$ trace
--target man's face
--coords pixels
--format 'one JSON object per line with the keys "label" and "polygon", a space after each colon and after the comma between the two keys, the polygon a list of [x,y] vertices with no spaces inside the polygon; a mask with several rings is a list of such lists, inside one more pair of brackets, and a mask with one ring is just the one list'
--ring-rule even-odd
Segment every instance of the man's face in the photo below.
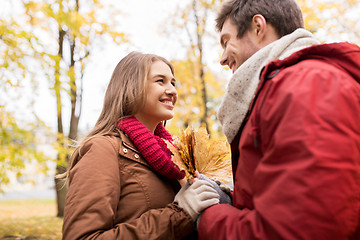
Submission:
{"label": "man's face", "polygon": [[248,31],[240,38],[236,37],[238,32],[236,27],[229,18],[225,21],[220,34],[220,42],[223,49],[223,53],[220,62],[221,65],[227,65],[231,69],[233,73],[249,58],[256,52],[260,49],[260,47],[257,42],[255,29],[253,34],[251,29]]}

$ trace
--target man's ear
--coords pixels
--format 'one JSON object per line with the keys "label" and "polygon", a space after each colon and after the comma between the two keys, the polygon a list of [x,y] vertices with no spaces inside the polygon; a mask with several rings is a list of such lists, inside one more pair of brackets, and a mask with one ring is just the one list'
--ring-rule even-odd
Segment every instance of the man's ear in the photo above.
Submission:
{"label": "man's ear", "polygon": [[263,40],[265,37],[267,29],[267,24],[266,20],[263,15],[257,14],[253,16],[252,21],[252,28],[253,32],[257,38],[259,42],[263,41]]}
{"label": "man's ear", "polygon": [[253,33],[252,35],[256,40],[260,47],[263,47],[274,41],[275,41],[280,38],[276,32],[275,28],[270,24],[266,21],[265,17],[259,14],[257,14],[253,16],[252,23],[252,29]]}

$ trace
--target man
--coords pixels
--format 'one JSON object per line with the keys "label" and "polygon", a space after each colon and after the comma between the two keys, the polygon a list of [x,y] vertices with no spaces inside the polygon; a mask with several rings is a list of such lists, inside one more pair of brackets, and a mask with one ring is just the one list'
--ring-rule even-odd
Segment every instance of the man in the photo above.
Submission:
{"label": "man", "polygon": [[304,29],[302,14],[300,9],[294,0],[232,0],[224,2],[216,20],[223,49],[221,64],[229,66],[234,74],[228,85],[227,90],[219,110],[218,115],[228,141],[231,145],[234,182],[233,205],[221,204],[215,205],[205,210],[200,218],[198,229],[199,238],[204,240],[239,239],[287,239],[341,240],[346,239],[360,239],[360,48],[349,43],[319,44],[312,34]]}

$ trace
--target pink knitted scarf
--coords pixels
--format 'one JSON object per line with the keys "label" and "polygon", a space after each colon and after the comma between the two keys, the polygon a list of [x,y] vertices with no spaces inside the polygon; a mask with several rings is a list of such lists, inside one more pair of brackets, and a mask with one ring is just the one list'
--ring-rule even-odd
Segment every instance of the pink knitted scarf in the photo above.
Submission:
{"label": "pink knitted scarf", "polygon": [[117,127],[122,131],[129,136],[142,155],[153,169],[157,172],[171,179],[181,179],[185,177],[174,164],[171,159],[171,153],[163,139],[164,139],[172,143],[173,139],[169,132],[163,127],[161,123],[157,125],[153,135],[141,122],[140,122],[134,117],[131,117],[122,119],[117,122]]}

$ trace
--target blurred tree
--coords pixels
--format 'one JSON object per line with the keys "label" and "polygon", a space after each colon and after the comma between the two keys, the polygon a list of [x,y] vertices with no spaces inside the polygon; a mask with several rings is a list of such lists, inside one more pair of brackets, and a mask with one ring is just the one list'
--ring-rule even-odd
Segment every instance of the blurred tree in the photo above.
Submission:
{"label": "blurred tree", "polygon": [[[219,60],[217,52],[219,48],[218,39],[218,34],[214,31],[216,12],[222,2],[221,0],[188,0],[182,2],[177,8],[176,12],[172,13],[166,18],[172,21],[167,27],[165,34],[176,37],[182,48],[185,49],[184,60],[178,60],[174,61],[176,76],[179,80],[178,88],[179,96],[179,100],[177,106],[177,114],[170,124],[170,128],[185,128],[190,125],[198,126],[202,124],[206,124],[208,132],[213,133],[212,128],[219,129],[217,121],[210,121],[216,117],[215,109],[218,105],[219,99],[224,91],[225,83],[223,75],[208,71],[210,66],[209,62],[211,58]],[[322,41],[336,41],[345,40],[353,42],[359,42],[360,24],[358,12],[360,3],[354,0],[330,0],[326,1],[322,0],[297,0],[304,13],[305,24],[305,28],[311,31]],[[217,82],[217,85],[212,86],[217,90],[210,93],[211,84]],[[215,79],[212,83],[208,79]],[[216,97],[210,94],[217,93]]]}
{"label": "blurred tree", "polygon": [[317,13],[326,7],[325,6],[323,2],[324,1],[318,0],[296,0],[299,5],[303,13],[305,25],[305,29],[306,29],[312,32],[316,32],[318,29],[322,27],[321,24],[322,23],[321,16]]}
{"label": "blurred tree", "polygon": [[25,167],[26,164],[36,160],[43,169],[44,173],[47,169],[46,161],[48,157],[36,148],[38,141],[35,130],[40,126],[29,124],[19,124],[10,112],[7,112],[4,108],[4,106],[0,106],[0,177],[0,192],[2,192],[4,187],[9,181],[8,171],[12,171],[18,177],[22,176],[22,171]]}
{"label": "blurred tree", "polygon": [[198,83],[201,82],[198,72],[200,68],[197,62],[193,62],[188,59],[186,60],[177,60],[171,61],[175,69],[175,77],[178,79],[176,87],[178,92],[178,100],[176,104],[175,116],[171,121],[168,128],[173,134],[178,135],[179,131],[183,130],[189,126],[192,127],[197,128],[204,124],[210,127],[212,135],[212,137],[221,137],[222,135],[221,129],[217,120],[216,113],[216,108],[220,103],[221,98],[224,93],[224,86],[219,79],[224,79],[219,75],[206,68],[203,74],[203,80],[206,84],[207,98],[206,104],[208,109],[206,123],[199,121],[201,112],[201,107],[204,103],[204,98],[201,97],[202,85]]}
{"label": "blurred tree", "polygon": [[[12,103],[22,98],[26,87],[30,87],[35,90],[37,86],[35,79],[35,72],[33,68],[36,64],[31,60],[41,56],[31,47],[31,43],[38,40],[34,34],[21,26],[16,19],[10,18],[0,19],[0,116],[0,191],[2,191],[5,185],[9,183],[9,172],[15,173],[17,177],[21,177],[25,168],[25,165],[31,162],[36,161],[45,172],[47,168],[46,160],[50,159],[36,147],[39,139],[37,137],[37,128],[46,129],[44,125],[41,121],[33,121],[25,118],[29,116],[16,116],[14,112],[8,111],[5,106],[11,102]],[[33,99],[29,98],[26,102],[22,102],[23,107],[31,107]],[[25,84],[25,79],[30,81]]]}
{"label": "blurred tree", "polygon": [[[4,93],[12,87],[18,87],[22,85],[21,80],[25,78],[32,79],[33,75],[33,72],[28,70],[26,61],[34,57],[37,53],[30,47],[32,41],[37,40],[35,35],[29,31],[22,28],[16,20],[11,18],[9,19],[0,19],[0,41],[1,45],[0,52],[0,90],[4,91]],[[4,101],[4,96],[0,96],[0,100]]]}
{"label": "blurred tree", "polygon": [[297,0],[304,14],[305,28],[311,31],[323,42],[348,41],[360,45],[360,17],[359,13],[360,9],[360,1],[356,0],[330,0],[326,1],[322,0]]}
{"label": "blurred tree", "polygon": [[[56,174],[65,173],[70,148],[68,147],[78,138],[78,125],[81,114],[84,75],[85,69],[94,48],[100,44],[110,41],[120,44],[126,42],[125,34],[120,31],[115,17],[119,16],[119,12],[112,5],[103,5],[100,0],[21,0],[24,11],[22,22],[18,24],[16,19],[6,23],[2,36],[10,36],[12,28],[21,33],[16,36],[17,41],[28,41],[33,57],[41,63],[41,69],[35,69],[38,78],[45,77],[49,82],[51,91],[56,98],[57,122],[58,156]],[[63,217],[64,201],[67,188],[61,180],[55,179],[57,191],[58,215]],[[11,44],[6,44],[7,49],[11,49],[15,58],[10,62],[18,62],[23,54],[21,48],[12,47]],[[32,72],[26,64],[18,65],[13,64],[13,68],[21,69],[25,72]],[[13,86],[16,81],[9,78],[4,82]],[[69,112],[69,122],[63,120],[64,113]],[[17,23],[13,27],[12,22]],[[17,76],[12,75],[17,80]],[[69,130],[65,130],[68,125]],[[8,54],[8,58],[12,55]]]}
{"label": "blurred tree", "polygon": [[179,102],[177,106],[177,116],[171,123],[183,128],[190,126],[196,127],[200,125],[205,125],[209,133],[216,132],[221,132],[219,126],[216,122],[216,116],[215,109],[218,104],[218,100],[225,88],[224,79],[220,77],[220,74],[216,75],[214,72],[209,70],[209,64],[214,56],[218,57],[218,52],[214,51],[218,45],[214,29],[215,29],[214,21],[215,11],[222,1],[220,0],[191,0],[181,2],[182,5],[178,7],[175,13],[171,13],[170,18],[172,23],[164,33],[177,37],[177,41],[180,42],[185,51],[185,59],[180,61],[174,61],[176,76],[179,80]]}
{"label": "blurred tree", "polygon": [[[65,148],[67,147],[66,140],[75,141],[78,135],[78,125],[81,114],[83,87],[83,80],[84,72],[87,60],[92,51],[96,42],[104,37],[109,37],[115,42],[120,44],[126,41],[124,33],[118,31],[115,17],[119,12],[115,11],[110,5],[107,9],[99,0],[84,1],[76,0],[55,0],[47,1],[24,1],[27,15],[34,30],[38,30],[41,34],[46,35],[49,40],[48,44],[53,45],[50,51],[44,48],[40,50],[43,54],[44,60],[43,65],[47,76],[51,83],[51,88],[56,98],[58,143]],[[55,179],[57,192],[58,216],[63,216],[65,195],[67,190],[62,181]],[[64,130],[63,115],[63,108],[69,106],[63,101],[67,98],[62,97],[62,94],[67,94],[70,104],[70,109],[69,130],[67,136]],[[70,156],[59,147],[59,152],[57,170],[57,175],[66,172],[66,159]],[[55,48],[58,52],[54,52]]]}

